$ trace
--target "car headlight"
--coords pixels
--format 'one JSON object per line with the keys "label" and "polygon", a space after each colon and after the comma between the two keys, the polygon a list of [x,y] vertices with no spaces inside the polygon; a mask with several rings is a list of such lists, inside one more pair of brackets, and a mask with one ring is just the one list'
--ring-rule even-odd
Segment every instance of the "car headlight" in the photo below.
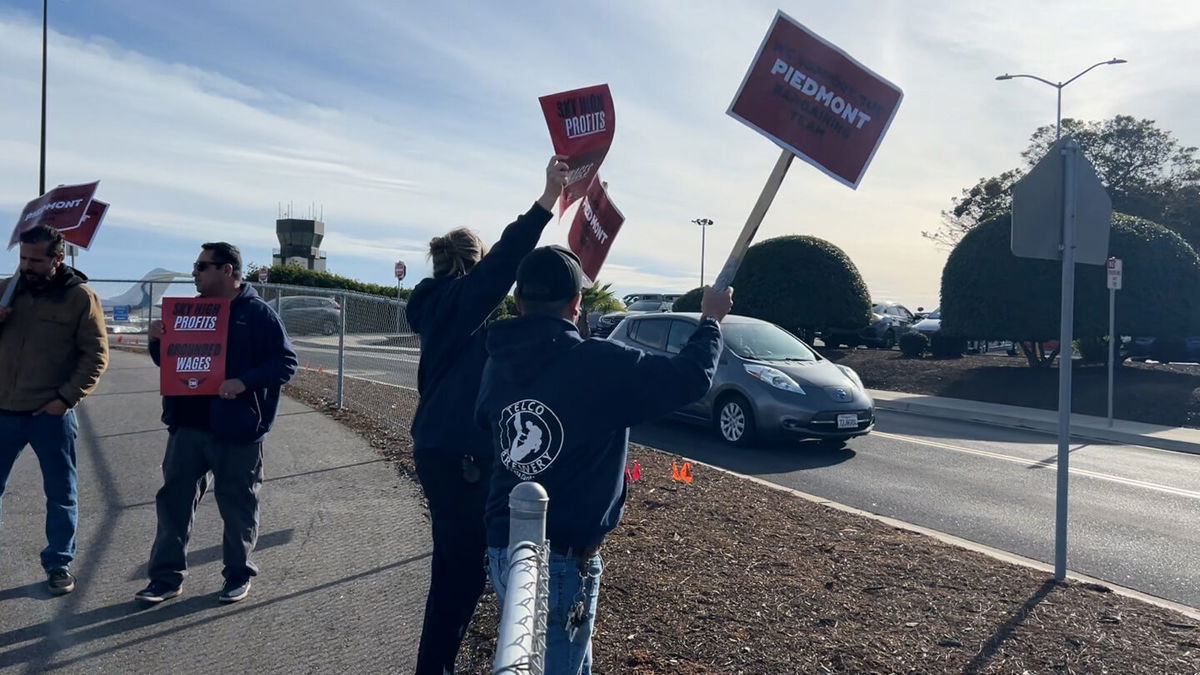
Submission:
{"label": "car headlight", "polygon": [[799,386],[792,378],[785,373],[775,368],[769,366],[758,364],[745,363],[744,367],[747,373],[774,387],[787,391],[801,394],[805,394],[804,389]]}
{"label": "car headlight", "polygon": [[839,364],[835,364],[860,391],[865,391],[862,381],[855,371],[847,366]]}

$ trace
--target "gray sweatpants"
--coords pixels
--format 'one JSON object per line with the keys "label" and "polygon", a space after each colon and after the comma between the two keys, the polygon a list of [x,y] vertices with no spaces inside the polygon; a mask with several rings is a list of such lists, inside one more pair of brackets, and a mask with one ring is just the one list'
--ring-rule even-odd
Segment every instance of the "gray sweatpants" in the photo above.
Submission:
{"label": "gray sweatpants", "polygon": [[215,499],[224,524],[223,549],[223,576],[227,579],[243,580],[258,574],[258,568],[250,558],[257,540],[259,515],[258,492],[263,480],[262,459],[262,443],[226,443],[217,440],[210,431],[180,427],[170,434],[162,467],[164,482],[156,496],[157,532],[150,556],[148,575],[151,580],[180,586],[186,574],[186,553],[196,508],[206,490],[209,470],[213,473]]}

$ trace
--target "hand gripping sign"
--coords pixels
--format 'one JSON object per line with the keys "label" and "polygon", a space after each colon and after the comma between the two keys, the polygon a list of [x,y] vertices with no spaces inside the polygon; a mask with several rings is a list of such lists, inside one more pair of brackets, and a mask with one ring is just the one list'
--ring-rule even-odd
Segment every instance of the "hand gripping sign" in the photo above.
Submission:
{"label": "hand gripping sign", "polygon": [[581,201],[568,235],[568,244],[571,250],[579,256],[582,269],[589,285],[594,284],[616,236],[624,221],[624,217],[611,201],[606,190],[606,185],[596,174]]}
{"label": "hand gripping sign", "polygon": [[799,156],[842,184],[856,189],[897,110],[903,95],[901,90],[782,12],[778,12],[752,63],[727,113],[784,148],[715,286],[718,290],[728,287],[794,156]]}
{"label": "hand gripping sign", "polygon": [[540,97],[539,101],[548,125],[555,153],[566,156],[565,162],[569,168],[568,178],[559,201],[559,216],[561,217],[566,207],[584,195],[598,171],[612,143],[615,127],[615,116],[612,97],[607,84],[603,84]]}
{"label": "hand gripping sign", "polygon": [[216,395],[225,377],[226,355],[230,299],[197,297],[193,298],[164,298],[162,302],[164,329],[160,347],[160,389],[163,396],[194,395]]}

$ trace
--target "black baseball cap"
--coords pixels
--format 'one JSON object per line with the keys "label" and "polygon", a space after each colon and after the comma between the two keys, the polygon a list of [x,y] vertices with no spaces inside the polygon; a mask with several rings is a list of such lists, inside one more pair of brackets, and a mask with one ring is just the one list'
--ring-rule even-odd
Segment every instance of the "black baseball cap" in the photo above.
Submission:
{"label": "black baseball cap", "polygon": [[581,291],[584,285],[584,276],[578,256],[573,252],[561,246],[553,245],[534,249],[520,262],[516,276],[516,294],[525,300],[536,302],[552,302],[570,299]]}

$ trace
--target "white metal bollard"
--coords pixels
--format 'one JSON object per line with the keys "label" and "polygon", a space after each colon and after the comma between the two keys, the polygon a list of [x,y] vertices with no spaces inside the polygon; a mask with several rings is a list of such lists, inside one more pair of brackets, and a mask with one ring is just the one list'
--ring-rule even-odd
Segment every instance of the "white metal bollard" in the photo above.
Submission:
{"label": "white metal bollard", "polygon": [[509,558],[505,598],[501,613],[496,654],[492,673],[543,673],[548,599],[548,575],[545,532],[548,497],[544,488],[536,482],[523,482],[514,487],[509,496],[510,517]]}

